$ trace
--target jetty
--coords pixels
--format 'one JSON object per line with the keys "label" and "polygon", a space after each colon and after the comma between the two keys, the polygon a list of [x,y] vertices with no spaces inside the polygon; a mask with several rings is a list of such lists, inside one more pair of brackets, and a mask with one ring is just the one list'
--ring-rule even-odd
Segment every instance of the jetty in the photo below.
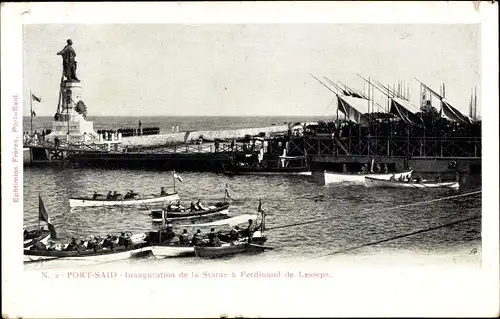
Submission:
{"label": "jetty", "polygon": [[57,143],[52,139],[38,140],[29,139],[24,142],[24,165],[60,164],[65,165],[119,167],[140,168],[145,167],[171,169],[204,170],[218,170],[222,168],[222,164],[230,163],[232,154],[246,152],[248,147],[240,141],[249,140],[253,137],[270,138],[274,134],[286,132],[288,125],[228,130],[183,132],[144,136],[134,136],[121,138],[117,135],[106,140],[101,137],[96,141],[85,141],[73,142],[61,141]]}

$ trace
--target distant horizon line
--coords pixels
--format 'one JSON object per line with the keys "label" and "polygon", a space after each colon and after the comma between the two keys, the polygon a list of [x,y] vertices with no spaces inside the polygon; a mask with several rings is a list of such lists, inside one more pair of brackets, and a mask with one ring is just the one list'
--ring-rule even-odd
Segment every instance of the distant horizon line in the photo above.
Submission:
{"label": "distant horizon line", "polygon": [[[161,117],[165,116],[174,117],[324,117],[335,116],[333,115],[171,115],[165,114],[167,115],[87,115],[87,119],[89,117],[156,117],[161,116]],[[33,118],[40,117],[53,117],[53,115],[37,115]],[[30,118],[30,116],[24,115],[22,116],[25,117]]]}

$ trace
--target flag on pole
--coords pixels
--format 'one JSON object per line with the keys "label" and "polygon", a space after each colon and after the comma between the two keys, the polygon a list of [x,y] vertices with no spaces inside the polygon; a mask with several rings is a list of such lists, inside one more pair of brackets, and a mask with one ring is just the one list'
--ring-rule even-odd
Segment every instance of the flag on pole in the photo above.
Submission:
{"label": "flag on pole", "polygon": [[174,179],[176,179],[180,181],[181,182],[183,182],[183,180],[181,176],[176,173],[175,172],[174,170]]}
{"label": "flag on pole", "polygon": [[32,94],[32,98],[34,101],[41,102],[41,98],[37,97],[36,95]]}
{"label": "flag on pole", "polygon": [[46,209],[43,201],[40,195],[39,196],[39,220],[42,221],[46,222],[51,233],[51,237],[54,239],[57,237],[56,233],[55,228],[51,222]]}

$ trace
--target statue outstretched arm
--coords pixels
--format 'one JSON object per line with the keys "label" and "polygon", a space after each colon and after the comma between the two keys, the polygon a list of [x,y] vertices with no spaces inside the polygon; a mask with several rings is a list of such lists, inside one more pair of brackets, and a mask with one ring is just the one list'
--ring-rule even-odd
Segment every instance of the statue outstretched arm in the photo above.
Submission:
{"label": "statue outstretched arm", "polygon": [[59,55],[63,55],[69,51],[70,49],[69,50],[68,46],[65,46],[61,51],[56,54]]}

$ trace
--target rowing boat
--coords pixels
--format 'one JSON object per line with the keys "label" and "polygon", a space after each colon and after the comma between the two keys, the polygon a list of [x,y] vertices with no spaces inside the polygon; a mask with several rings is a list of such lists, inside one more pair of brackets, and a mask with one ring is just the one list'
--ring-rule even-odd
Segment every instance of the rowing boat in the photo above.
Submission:
{"label": "rowing boat", "polygon": [[373,187],[396,188],[422,188],[420,189],[427,188],[450,188],[459,189],[459,182],[454,180],[454,181],[433,182],[425,181],[421,183],[414,183],[403,181],[394,181],[381,179],[370,177],[366,177],[365,180],[367,187]]}
{"label": "rowing boat", "polygon": [[139,195],[132,198],[122,199],[93,198],[91,197],[78,197],[70,198],[69,201],[71,207],[90,207],[113,206],[136,205],[148,204],[162,202],[167,202],[180,200],[177,192],[173,192],[165,195],[155,195],[144,197]]}
{"label": "rowing boat", "polygon": [[211,258],[219,257],[249,252],[263,251],[267,249],[272,249],[271,247],[261,246],[268,239],[263,233],[266,228],[265,218],[266,214],[262,209],[262,201],[259,199],[258,213],[260,214],[262,219],[260,224],[253,233],[251,242],[249,243],[247,239],[242,239],[234,241],[231,241],[229,236],[219,236],[219,238],[226,240],[230,242],[223,243],[217,247],[213,247],[202,245],[193,247],[196,257]]}
{"label": "rowing boat", "polygon": [[199,219],[216,215],[227,215],[229,212],[229,203],[217,203],[216,205],[208,207],[208,209],[200,211],[196,211],[172,212],[168,212],[161,210],[155,210],[151,212],[152,220],[154,222],[162,222],[162,216],[169,221],[175,221],[188,220]]}
{"label": "rowing boat", "polygon": [[325,185],[339,183],[345,183],[360,184],[365,185],[365,178],[375,178],[381,180],[385,180],[389,181],[393,176],[396,180],[401,177],[405,178],[411,176],[412,170],[407,171],[391,173],[369,173],[365,174],[349,173],[343,173],[324,171],[324,181]]}
{"label": "rowing boat", "polygon": [[[175,257],[190,257],[195,256],[195,246],[192,246],[184,244],[168,244],[156,245],[152,246],[152,251],[153,255],[160,258]],[[262,235],[261,231],[255,231],[252,237],[252,243],[257,245],[258,244],[263,244],[267,239],[267,237]],[[234,245],[234,243],[226,242],[222,243],[222,247]],[[246,243],[248,238],[242,238],[238,241],[236,243]],[[220,236],[223,241],[224,236]]]}
{"label": "rowing boat", "polygon": [[126,248],[122,246],[114,249],[114,250],[106,248],[96,251],[92,250],[78,251],[50,250],[33,251],[27,250],[24,251],[24,262],[31,262],[35,261],[59,259],[70,260],[76,260],[95,261],[102,262],[113,261],[131,258],[141,253],[151,251],[151,248],[144,243],[131,246],[133,247]]}
{"label": "rowing boat", "polygon": [[[112,261],[130,258],[140,254],[151,250],[148,246],[145,240],[147,235],[143,233],[138,234],[134,234],[130,236],[133,246],[129,248],[125,248],[124,246],[119,246],[113,250],[105,248],[96,252],[92,249],[88,249],[84,251],[64,251],[68,244],[62,245],[61,250],[30,250],[25,247],[24,254],[24,262],[28,262],[57,259],[72,260],[101,261]],[[87,246],[88,241],[83,244]],[[117,239],[114,243],[118,243]]]}

